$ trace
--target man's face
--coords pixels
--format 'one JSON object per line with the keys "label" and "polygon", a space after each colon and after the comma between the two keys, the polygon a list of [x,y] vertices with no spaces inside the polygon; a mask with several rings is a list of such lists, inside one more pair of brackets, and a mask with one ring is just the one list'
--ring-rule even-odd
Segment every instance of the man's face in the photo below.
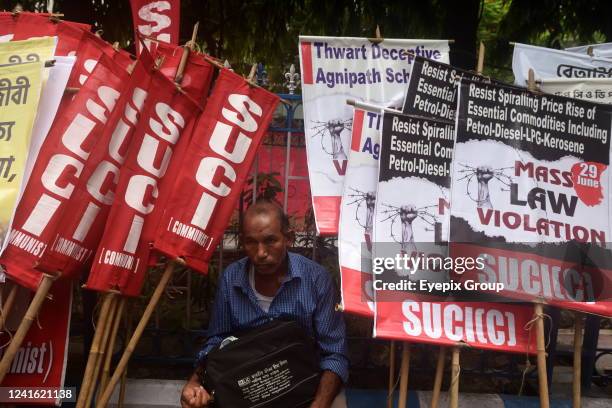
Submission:
{"label": "man's face", "polygon": [[264,213],[260,214],[248,214],[244,219],[242,238],[244,247],[247,255],[255,267],[255,272],[262,275],[271,275],[284,272],[281,268],[283,267],[290,239],[282,232],[281,223],[277,216],[272,213]]}

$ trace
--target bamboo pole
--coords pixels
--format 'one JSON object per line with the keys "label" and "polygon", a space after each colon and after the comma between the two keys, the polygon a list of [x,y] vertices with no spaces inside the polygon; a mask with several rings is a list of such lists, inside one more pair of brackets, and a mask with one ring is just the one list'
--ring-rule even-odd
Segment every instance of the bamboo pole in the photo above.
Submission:
{"label": "bamboo pole", "polygon": [[183,52],[181,56],[175,77],[175,81],[177,84],[181,84],[184,75],[184,71],[186,67],[190,52],[193,50],[199,27],[199,22],[196,22],[193,29],[192,34],[191,40],[185,44],[183,48]]}
{"label": "bamboo pole", "polygon": [[537,365],[539,387],[540,407],[543,408],[549,408],[548,380],[547,375],[545,341],[543,314],[543,305],[540,303],[536,303],[534,307],[536,322]]}
{"label": "bamboo pole", "polygon": [[112,359],[114,349],[119,326],[122,319],[123,312],[125,305],[126,301],[126,297],[121,297],[118,301],[118,305],[115,314],[110,334],[108,345],[105,354],[105,358],[99,390],[98,401],[102,391],[108,383],[110,376],[110,370]]}
{"label": "bamboo pole", "polygon": [[166,267],[160,280],[134,332],[107,386],[103,391],[97,406],[104,408],[107,405],[114,389],[126,368],[130,358],[140,338],[166,287],[174,271],[175,263],[181,261],[177,259],[173,261],[168,262]]}
{"label": "bamboo pole", "polygon": [[[121,379],[119,395],[118,400],[118,408],[123,408],[125,399],[126,384],[127,374],[127,368],[123,373]],[[127,337],[131,337],[133,333],[133,320],[132,315],[126,306],[126,314],[125,318],[126,322],[126,331]],[[99,400],[98,403],[99,405]]]}
{"label": "bamboo pole", "polygon": [[93,376],[96,360],[99,350],[102,345],[103,328],[109,317],[109,310],[115,293],[108,293],[103,295],[104,297],[96,325],[96,329],[90,350],[86,367],[77,402],[77,408],[81,408],[85,407],[87,398],[89,394],[89,389],[94,386],[93,381]]}
{"label": "bamboo pole", "polygon": [[431,408],[437,408],[438,406],[443,377],[444,367],[444,363],[446,352],[446,347],[441,345],[439,352],[436,367],[434,385],[432,395]]}
{"label": "bamboo pole", "polygon": [[389,378],[388,391],[387,404],[387,408],[393,408],[394,399],[393,392],[394,394],[395,374],[395,341],[390,341],[389,358]]}
{"label": "bamboo pole", "polygon": [[103,321],[103,326],[98,329],[102,331],[100,346],[96,351],[94,358],[94,368],[92,374],[91,385],[87,391],[85,402],[85,408],[89,408],[95,392],[96,386],[98,383],[98,379],[101,373],[102,362],[104,361],[105,354],[109,341],[109,337],[115,316],[116,309],[118,305],[118,296],[114,295],[111,299],[108,311],[108,317]]}
{"label": "bamboo pole", "polygon": [[459,394],[459,388],[460,366],[460,350],[458,346],[454,346],[452,352],[452,360],[451,381],[449,397],[449,408],[458,408]]}
{"label": "bamboo pole", "polygon": [[581,369],[582,343],[583,317],[581,313],[576,312],[574,315],[575,319],[574,330],[574,345],[573,368],[573,402],[572,404],[573,408],[581,408]]}
{"label": "bamboo pole", "polygon": [[17,292],[19,287],[16,283],[12,283],[12,286],[10,290],[6,300],[2,305],[2,312],[0,318],[0,330],[4,328],[15,301]]}
{"label": "bamboo pole", "polygon": [[476,72],[478,73],[476,74],[482,75],[484,68],[485,47],[483,42],[481,40],[479,47],[478,59]]}
{"label": "bamboo pole", "polygon": [[403,344],[401,363],[400,374],[400,380],[399,399],[397,407],[400,408],[407,408],[408,386],[409,373],[410,351],[410,347],[409,343],[405,342]]}
{"label": "bamboo pole", "polygon": [[12,362],[17,352],[37,315],[51,287],[53,282],[57,278],[51,275],[44,274],[41,282],[15,334],[0,362],[0,382],[1,384],[10,368]]}

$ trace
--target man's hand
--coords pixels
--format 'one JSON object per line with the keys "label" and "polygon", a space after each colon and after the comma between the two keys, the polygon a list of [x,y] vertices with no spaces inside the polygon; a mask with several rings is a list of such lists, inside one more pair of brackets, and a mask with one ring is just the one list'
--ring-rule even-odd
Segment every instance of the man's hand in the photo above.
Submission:
{"label": "man's hand", "polygon": [[182,408],[205,408],[210,406],[208,405],[212,402],[212,398],[208,392],[203,388],[199,382],[197,375],[194,374],[189,380],[183,388],[180,400]]}
{"label": "man's hand", "polygon": [[338,394],[342,386],[342,381],[338,375],[328,370],[324,370],[321,377],[314,401],[312,403],[309,408],[329,408]]}

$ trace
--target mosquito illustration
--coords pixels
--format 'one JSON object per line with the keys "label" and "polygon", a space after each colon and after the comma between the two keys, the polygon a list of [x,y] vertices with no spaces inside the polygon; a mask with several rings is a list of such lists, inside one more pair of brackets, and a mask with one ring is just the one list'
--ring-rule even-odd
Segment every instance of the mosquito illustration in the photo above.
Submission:
{"label": "mosquito illustration", "polygon": [[[482,166],[474,167],[464,164],[460,164],[463,168],[458,171],[464,175],[457,181],[467,179],[467,183],[466,190],[469,197],[477,203],[477,207],[489,208],[493,208],[490,196],[490,183],[492,180],[496,180],[509,188],[513,179],[509,175],[505,174],[505,170],[514,169],[514,166],[494,169],[489,166]],[[478,186],[477,197],[476,199],[472,194],[470,188],[470,184],[475,177]],[[507,191],[505,187],[501,187],[502,191]]]}
{"label": "mosquito illustration", "polygon": [[[371,253],[372,250],[373,221],[374,217],[376,194],[374,191],[364,192],[351,187],[354,194],[349,194],[349,197],[355,199],[346,205],[352,205],[356,204],[355,213],[355,219],[360,226],[364,228],[364,236],[367,247]],[[365,205],[365,222],[363,219],[363,213],[359,211],[364,207]]]}
{"label": "mosquito illustration", "polygon": [[[348,119],[344,120],[340,119],[333,119],[326,122],[322,121],[314,121],[315,125],[311,129],[316,132],[311,137],[316,137],[321,136],[321,146],[323,151],[331,156],[333,160],[342,161],[347,160],[347,156],[344,150],[341,139],[341,133],[345,130],[351,131],[352,127],[352,119]],[[331,151],[325,144],[326,136],[329,136],[331,143]]]}

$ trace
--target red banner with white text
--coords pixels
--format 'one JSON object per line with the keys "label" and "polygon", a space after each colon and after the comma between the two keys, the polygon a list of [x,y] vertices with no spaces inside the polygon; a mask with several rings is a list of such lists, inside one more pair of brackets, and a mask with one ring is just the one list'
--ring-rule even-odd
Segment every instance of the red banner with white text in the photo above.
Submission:
{"label": "red banner with white text", "polygon": [[103,129],[109,114],[113,109],[118,98],[122,87],[127,81],[127,74],[103,55],[90,76],[62,115],[57,117],[45,140],[15,214],[8,244],[0,259],[0,264],[4,265],[8,275],[21,285],[36,290],[42,275],[34,269],[43,253],[52,242],[58,222],[81,174],[85,164]]}
{"label": "red banner with white text", "polygon": [[[32,325],[16,355],[1,386],[10,388],[41,387],[50,392],[45,395],[52,398],[32,398],[24,399],[21,403],[38,406],[42,405],[59,406],[61,401],[58,397],[62,395],[67,399],[75,396],[66,393],[75,392],[68,389],[63,390],[66,365],[68,353],[68,341],[71,312],[72,297],[71,282],[65,281],[55,282],[50,291],[51,299],[46,299],[38,316],[37,323]],[[7,325],[12,334],[21,320],[31,296],[26,295],[28,302],[24,302],[19,310],[17,302],[13,307],[12,313]],[[0,343],[5,344],[11,339],[5,331],[0,336]]]}
{"label": "red banner with white text", "polygon": [[[139,40],[139,36],[150,37],[158,41],[174,44],[178,44],[179,40],[180,22],[180,0],[130,0],[137,53],[139,55],[142,48],[142,44]],[[150,47],[150,40],[147,39],[143,40],[148,49]]]}
{"label": "red banner with white text", "polygon": [[[528,306],[505,304],[498,304],[490,302],[460,302],[456,303],[429,301],[421,301],[409,294],[405,294],[403,301],[385,302],[376,302],[376,316],[375,337],[452,346],[462,342],[476,348],[507,352],[536,354],[535,325],[528,325],[533,316],[533,308]],[[534,331],[530,336],[529,329]]]}
{"label": "red banner with white text", "polygon": [[128,84],[118,101],[97,143],[94,147],[86,163],[79,181],[69,201],[58,225],[53,243],[44,254],[37,269],[50,272],[62,271],[62,276],[67,277],[88,271],[101,238],[113,201],[121,167],[125,161],[139,115],[147,98],[153,66],[153,60],[147,52],[142,52]]}
{"label": "red banner with white text", "polygon": [[167,79],[158,71],[153,71],[148,96],[140,118],[138,122],[126,160],[121,169],[114,200],[102,238],[93,261],[93,266],[86,285],[89,289],[104,291],[115,289],[128,296],[138,296],[144,280],[156,228],[163,210],[164,197],[175,182],[180,165],[184,163],[183,155],[188,145],[193,121],[199,112],[198,104],[178,88],[175,83]]}
{"label": "red banner with white text", "polygon": [[222,70],[203,114],[199,119],[181,171],[175,182],[175,189],[164,213],[157,232],[154,247],[169,256],[184,258],[188,266],[200,272],[207,272],[207,263],[221,238],[232,213],[253,160],[279,100],[277,96],[261,88],[251,86],[241,77],[227,70]]}

